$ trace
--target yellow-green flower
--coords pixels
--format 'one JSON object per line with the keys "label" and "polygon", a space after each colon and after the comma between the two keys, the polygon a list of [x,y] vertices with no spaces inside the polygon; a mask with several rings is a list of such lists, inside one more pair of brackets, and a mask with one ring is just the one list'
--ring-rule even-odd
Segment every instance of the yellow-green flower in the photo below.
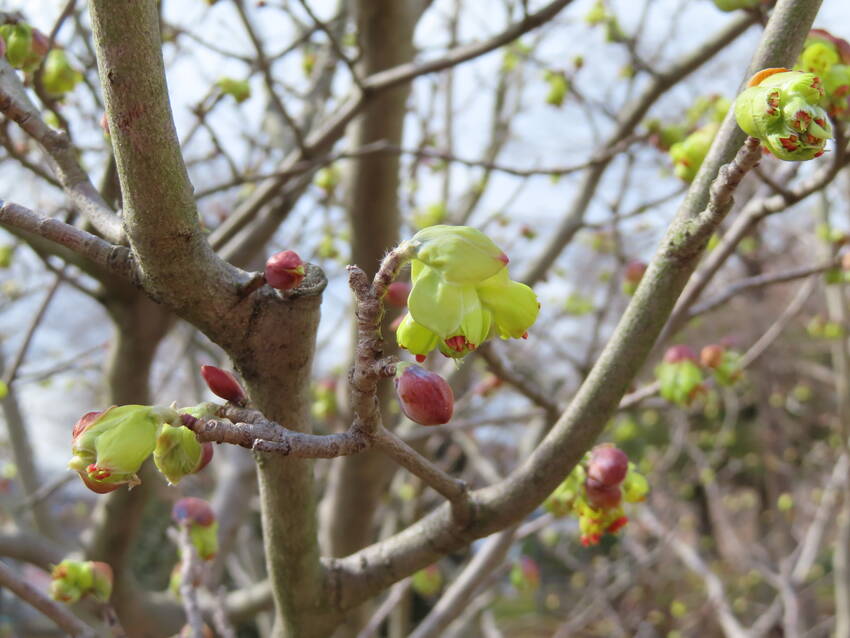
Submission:
{"label": "yellow-green flower", "polygon": [[506,266],[508,260],[502,251],[481,232],[469,227],[434,226],[417,233],[410,242],[416,248],[411,271],[412,286],[408,300],[409,313],[402,321],[396,333],[399,345],[421,359],[436,347],[446,356],[463,357],[495,333],[504,339],[523,337],[536,319],[539,307],[535,294],[528,286],[510,280]]}
{"label": "yellow-green flower", "polygon": [[86,486],[99,493],[109,492],[126,483],[130,488],[140,483],[137,473],[142,464],[153,452],[156,446],[157,431],[163,422],[178,422],[177,411],[156,406],[128,405],[110,407],[106,411],[89,413],[80,419],[74,427],[72,446],[72,457],[67,466],[78,472]]}
{"label": "yellow-green flower", "polygon": [[819,105],[825,93],[820,78],[812,73],[779,69],[766,69],[753,77],[748,88],[738,96],[735,105],[735,114],[738,124],[748,135],[758,138],[771,153],[783,160],[808,160],[823,154],[826,141],[833,134],[826,111]]}

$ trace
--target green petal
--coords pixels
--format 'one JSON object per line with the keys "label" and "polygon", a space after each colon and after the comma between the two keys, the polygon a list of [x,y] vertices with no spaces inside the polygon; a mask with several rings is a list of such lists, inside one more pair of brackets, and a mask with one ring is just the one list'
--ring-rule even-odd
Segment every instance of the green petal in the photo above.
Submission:
{"label": "green petal", "polygon": [[509,279],[506,271],[490,278],[476,288],[483,305],[492,312],[494,321],[502,338],[521,338],[535,322],[539,312],[539,303],[533,290],[526,285]]}
{"label": "green petal", "polygon": [[434,333],[414,321],[410,314],[406,314],[396,332],[396,337],[398,345],[415,355],[426,355],[437,346],[439,339]]}
{"label": "green petal", "polygon": [[501,250],[485,235],[476,229],[465,226],[436,225],[419,231],[411,240],[417,247],[416,258],[437,271],[444,280],[455,283],[478,283],[495,274],[506,266],[507,258]]}
{"label": "green petal", "polygon": [[457,334],[464,314],[465,289],[472,287],[445,282],[434,268],[423,267],[412,287],[408,300],[408,311],[415,321],[444,339]]}

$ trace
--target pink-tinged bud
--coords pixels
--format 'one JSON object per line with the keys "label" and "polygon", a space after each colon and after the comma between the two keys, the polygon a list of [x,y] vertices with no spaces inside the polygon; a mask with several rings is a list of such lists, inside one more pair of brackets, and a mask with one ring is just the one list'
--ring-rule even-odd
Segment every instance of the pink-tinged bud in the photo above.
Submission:
{"label": "pink-tinged bud", "polygon": [[680,344],[669,347],[664,356],[664,362],[669,363],[679,363],[688,360],[695,362],[697,361],[697,357],[693,349],[689,346]]}
{"label": "pink-tinged bud", "polygon": [[407,302],[412,286],[409,282],[398,282],[393,282],[387,287],[386,301],[392,305],[401,308],[407,307]]}
{"label": "pink-tinged bud", "polygon": [[700,356],[700,363],[705,367],[712,368],[717,368],[722,363],[725,352],[725,348],[720,345],[713,344],[704,347],[701,351]]}
{"label": "pink-tinged bud", "polygon": [[101,118],[99,123],[105,135],[109,136],[110,134],[109,122],[108,121],[107,115],[104,111]]}
{"label": "pink-tinged bud", "polygon": [[194,524],[206,527],[212,525],[215,521],[215,516],[213,510],[207,502],[201,499],[194,497],[186,497],[177,501],[172,508],[172,518],[178,525],[189,524]]}
{"label": "pink-tinged bud", "polygon": [[396,391],[404,414],[413,421],[422,425],[439,425],[447,423],[452,418],[454,397],[452,390],[448,383],[438,374],[429,371],[415,364],[399,364],[395,380]]}
{"label": "pink-tinged bud", "polygon": [[204,442],[201,446],[201,458],[196,469],[195,468],[194,473],[197,473],[204,469],[210,462],[214,455],[214,447],[211,442]]}
{"label": "pink-tinged bud", "polygon": [[503,385],[503,380],[492,373],[488,373],[485,377],[474,386],[472,390],[473,394],[485,397],[490,395],[497,389]]}
{"label": "pink-tinged bud", "polygon": [[618,484],[606,485],[592,478],[588,477],[585,482],[585,493],[588,504],[595,510],[605,510],[614,508],[620,505],[622,498],[622,492]]}
{"label": "pink-tinged bud", "polygon": [[76,440],[88,427],[92,425],[103,412],[104,411],[93,411],[85,414],[77,421],[73,427],[72,434],[72,441]]}
{"label": "pink-tinged bud", "polygon": [[640,282],[647,269],[647,264],[640,261],[630,261],[626,266],[624,276],[625,280],[630,283],[636,284]]}
{"label": "pink-tinged bud", "polygon": [[234,376],[230,373],[217,367],[209,365],[203,365],[201,368],[201,374],[211,391],[219,397],[238,405],[244,405],[247,399],[246,393]]}
{"label": "pink-tinged bud", "polygon": [[591,452],[587,470],[589,478],[605,486],[617,486],[624,480],[628,471],[628,458],[626,454],[611,444],[602,444],[593,448]]}
{"label": "pink-tinged bud", "polygon": [[304,263],[298,254],[291,250],[286,250],[273,255],[267,260],[265,268],[265,277],[268,284],[272,287],[279,290],[289,290],[297,287],[303,281],[305,274]]}

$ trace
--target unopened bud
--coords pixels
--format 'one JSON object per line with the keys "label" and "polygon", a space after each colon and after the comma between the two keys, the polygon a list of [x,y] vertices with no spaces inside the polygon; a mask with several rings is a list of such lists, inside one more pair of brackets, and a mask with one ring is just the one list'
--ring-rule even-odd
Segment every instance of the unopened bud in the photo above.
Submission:
{"label": "unopened bud", "polygon": [[511,582],[516,589],[521,592],[532,592],[538,590],[540,583],[540,570],[539,566],[535,560],[527,556],[522,556],[517,564],[515,564],[511,570],[510,577]]}
{"label": "unopened bud", "polygon": [[197,524],[203,526],[207,526],[212,525],[215,521],[215,515],[208,502],[196,497],[186,497],[177,501],[172,508],[172,518],[178,525],[187,524]]}
{"label": "unopened bud", "polygon": [[454,398],[452,390],[448,383],[439,375],[425,369],[417,364],[398,364],[395,380],[396,391],[403,411],[407,417],[413,421],[422,425],[439,425],[447,423],[452,418]]}
{"label": "unopened bud", "polygon": [[589,478],[605,486],[616,486],[625,479],[628,469],[628,458],[624,452],[610,444],[602,444],[593,448],[590,454],[587,471]]}
{"label": "unopened bud", "polygon": [[291,250],[286,250],[273,255],[267,260],[265,268],[265,277],[268,284],[272,287],[279,290],[289,290],[297,287],[303,281],[305,274],[304,263],[298,254]]}
{"label": "unopened bud", "polygon": [[700,356],[700,362],[704,367],[711,368],[717,368],[722,363],[725,349],[722,345],[713,344],[704,347],[701,351]]}
{"label": "unopened bud", "polygon": [[618,484],[608,485],[588,477],[585,482],[585,492],[588,504],[595,510],[605,510],[614,508],[620,505],[622,498],[622,492]]}
{"label": "unopened bud", "polygon": [[413,590],[423,597],[431,597],[437,594],[441,590],[443,582],[442,574],[438,565],[433,564],[416,572],[412,577],[411,583]]}
{"label": "unopened bud", "polygon": [[193,431],[184,426],[175,427],[165,423],[160,431],[154,452],[154,461],[159,471],[163,474],[170,484],[175,485],[185,476],[200,471],[212,457],[212,448],[210,443],[202,445],[197,439]]}
{"label": "unopened bud", "polygon": [[210,390],[216,395],[232,403],[239,405],[244,405],[247,400],[247,396],[244,390],[234,376],[229,372],[217,367],[210,365],[203,365],[201,368],[201,374]]}
{"label": "unopened bud", "polygon": [[664,362],[669,363],[677,363],[688,360],[695,362],[697,361],[696,354],[692,348],[686,345],[679,344],[668,348],[664,356]]}
{"label": "unopened bud", "polygon": [[647,269],[647,264],[641,261],[634,260],[629,262],[626,266],[624,276],[626,281],[633,284],[638,284],[641,280]]}

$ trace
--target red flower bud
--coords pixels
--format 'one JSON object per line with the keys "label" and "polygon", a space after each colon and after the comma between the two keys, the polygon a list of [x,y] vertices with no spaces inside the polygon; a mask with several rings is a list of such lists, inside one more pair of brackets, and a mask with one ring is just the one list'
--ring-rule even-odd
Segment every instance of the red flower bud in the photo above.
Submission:
{"label": "red flower bud", "polygon": [[585,490],[587,501],[594,510],[602,510],[611,509],[619,506],[622,499],[622,493],[618,484],[606,485],[592,478],[588,477],[585,482]]}
{"label": "red flower bud", "polygon": [[267,261],[265,267],[265,277],[268,284],[274,288],[281,290],[289,290],[297,287],[303,281],[305,274],[304,263],[298,254],[291,250],[286,250],[272,255]]}
{"label": "red flower bud", "polygon": [[386,301],[392,305],[401,308],[407,307],[407,300],[411,290],[412,286],[409,282],[400,282],[396,281],[391,283],[387,288]]}
{"label": "red flower bud", "polygon": [[700,354],[700,361],[703,366],[710,368],[717,368],[722,363],[725,352],[725,348],[720,345],[713,344],[704,347]]}
{"label": "red flower bud", "polygon": [[447,423],[452,418],[454,397],[450,386],[440,375],[429,371],[415,364],[400,365],[395,379],[396,391],[403,411],[407,417],[413,421],[422,425],[439,425]]}
{"label": "red flower bud", "polygon": [[667,350],[664,356],[664,361],[668,363],[678,363],[686,360],[697,361],[696,355],[693,349],[686,345],[680,345],[682,344],[672,346]]}
{"label": "red flower bud", "polygon": [[243,405],[247,401],[247,396],[244,390],[234,376],[230,373],[217,367],[209,365],[203,365],[201,368],[201,373],[210,390],[216,395],[226,400],[239,405]]}
{"label": "red flower bud", "polygon": [[211,442],[205,442],[201,444],[201,457],[195,470],[194,473],[198,473],[206,467],[212,459],[214,455],[214,448]]}
{"label": "red flower bud", "polygon": [[628,469],[628,458],[626,454],[611,444],[601,444],[592,449],[587,469],[588,477],[605,486],[616,486],[625,479]]}
{"label": "red flower bud", "polygon": [[178,525],[191,524],[199,525],[206,528],[215,522],[215,516],[213,510],[207,502],[201,499],[194,497],[186,497],[177,501],[172,508],[172,518]]}
{"label": "red flower bud", "polygon": [[626,266],[624,276],[625,280],[631,283],[636,284],[640,282],[648,266],[644,262],[638,261],[630,261]]}

